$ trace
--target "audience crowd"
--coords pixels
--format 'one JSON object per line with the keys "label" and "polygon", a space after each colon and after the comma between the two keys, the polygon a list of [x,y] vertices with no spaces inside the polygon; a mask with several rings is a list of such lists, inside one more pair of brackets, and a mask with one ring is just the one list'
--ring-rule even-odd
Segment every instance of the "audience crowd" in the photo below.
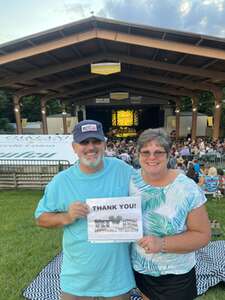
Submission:
{"label": "audience crowd", "polygon": [[[198,138],[195,142],[188,138],[181,140],[174,140],[171,150],[168,167],[174,169],[178,169],[189,177],[190,177],[207,193],[212,193],[216,191],[219,191],[224,194],[225,188],[225,139],[216,141],[213,141],[206,137],[204,138]],[[106,156],[113,156],[121,159],[127,163],[132,165],[136,168],[139,168],[139,164],[136,149],[136,138],[131,138],[123,139],[110,137],[107,142]]]}

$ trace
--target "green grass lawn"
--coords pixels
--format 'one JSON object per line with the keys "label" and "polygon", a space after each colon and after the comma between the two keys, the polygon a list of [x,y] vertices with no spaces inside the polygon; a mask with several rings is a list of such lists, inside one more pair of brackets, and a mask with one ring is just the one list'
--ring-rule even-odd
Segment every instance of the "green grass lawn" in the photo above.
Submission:
{"label": "green grass lawn", "polygon": [[[24,299],[21,295],[22,289],[26,287],[50,260],[60,251],[61,239],[61,230],[57,229],[42,229],[36,226],[34,221],[33,214],[38,201],[41,196],[42,192],[38,191],[20,190],[12,190],[10,191],[0,191],[0,281],[0,300],[20,300]],[[225,198],[218,200],[214,200],[210,199],[207,204],[207,207],[210,219],[215,219],[220,222],[222,235],[218,239],[225,239]],[[198,298],[202,300],[225,300],[225,285],[219,285],[214,288],[212,288],[204,295]]]}
{"label": "green grass lawn", "polygon": [[61,237],[61,231],[54,229],[42,229],[36,226],[34,220],[33,215],[37,202],[41,195],[40,191],[12,191],[0,191],[0,277],[0,300],[19,300],[24,299],[21,295],[22,289],[26,287],[31,281],[53,257],[60,251]]}

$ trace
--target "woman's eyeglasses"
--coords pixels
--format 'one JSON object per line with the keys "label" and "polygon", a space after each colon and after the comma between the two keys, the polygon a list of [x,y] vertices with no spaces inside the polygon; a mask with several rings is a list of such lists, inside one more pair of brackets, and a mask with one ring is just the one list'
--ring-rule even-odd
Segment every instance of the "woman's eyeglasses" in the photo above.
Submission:
{"label": "woman's eyeglasses", "polygon": [[168,153],[165,151],[156,151],[152,153],[149,151],[140,151],[140,155],[145,158],[147,158],[151,156],[151,155],[155,157],[155,158],[159,158],[163,157],[165,153]]}

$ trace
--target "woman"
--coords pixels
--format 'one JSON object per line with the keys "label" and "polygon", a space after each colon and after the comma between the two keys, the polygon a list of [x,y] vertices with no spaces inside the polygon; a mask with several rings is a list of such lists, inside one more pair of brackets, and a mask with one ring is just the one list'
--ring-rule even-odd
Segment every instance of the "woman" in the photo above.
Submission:
{"label": "woman", "polygon": [[217,173],[217,169],[214,167],[210,167],[208,171],[208,175],[204,176],[204,189],[205,193],[216,193],[218,191],[219,181],[219,177]]}
{"label": "woman", "polygon": [[172,300],[176,299],[189,300],[193,299],[197,296],[195,274],[195,251],[208,243],[211,236],[209,220],[204,205],[206,198],[196,183],[185,175],[174,169],[167,168],[171,144],[168,135],[161,129],[147,129],[140,136],[137,143],[137,148],[141,169],[133,177],[131,182],[130,191],[131,195],[136,195],[140,194],[142,198],[143,222],[144,237],[136,243],[133,244],[132,251],[132,259],[137,285],[143,295],[144,299],[150,298],[150,300]]}
{"label": "woman", "polygon": [[190,178],[196,182],[197,184],[199,181],[199,177],[197,172],[195,171],[194,166],[192,163],[190,163],[187,171],[186,176]]}

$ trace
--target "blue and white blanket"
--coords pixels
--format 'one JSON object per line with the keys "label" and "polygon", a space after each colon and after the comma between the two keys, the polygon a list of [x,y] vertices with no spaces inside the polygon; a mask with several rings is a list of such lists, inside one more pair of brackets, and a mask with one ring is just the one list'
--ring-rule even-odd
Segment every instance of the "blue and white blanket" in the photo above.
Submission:
{"label": "blue and white blanket", "polygon": [[[225,282],[225,240],[210,242],[207,246],[203,248],[196,252],[196,256],[197,262],[196,267],[197,287],[198,295],[205,293],[210,287],[214,286],[220,282]],[[59,276],[61,267],[62,259],[62,253],[60,253],[42,270],[34,280],[23,292],[23,296],[28,300],[59,300],[60,291]],[[131,300],[142,300],[136,289],[131,292]]]}

